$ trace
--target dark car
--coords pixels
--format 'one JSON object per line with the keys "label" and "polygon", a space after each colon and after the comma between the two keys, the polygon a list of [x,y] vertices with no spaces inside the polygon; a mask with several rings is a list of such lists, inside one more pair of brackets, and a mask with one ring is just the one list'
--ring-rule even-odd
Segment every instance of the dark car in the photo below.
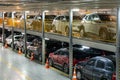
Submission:
{"label": "dark car", "polygon": [[[58,49],[58,50],[54,52],[49,54],[49,58],[47,59],[49,59],[49,63],[51,66],[55,66],[56,65],[62,67],[63,71],[66,73],[68,73],[69,69],[69,49],[67,48],[62,48]],[[88,55],[79,48],[73,48],[73,66],[80,61],[83,61],[87,59],[85,58],[90,56]]]}
{"label": "dark car", "polygon": [[115,80],[115,56],[114,55],[110,55],[111,57],[106,56],[108,57],[102,57],[100,56],[94,57],[88,60],[89,61],[79,62],[76,66],[76,71],[77,79],[79,80],[83,79],[92,80]]}

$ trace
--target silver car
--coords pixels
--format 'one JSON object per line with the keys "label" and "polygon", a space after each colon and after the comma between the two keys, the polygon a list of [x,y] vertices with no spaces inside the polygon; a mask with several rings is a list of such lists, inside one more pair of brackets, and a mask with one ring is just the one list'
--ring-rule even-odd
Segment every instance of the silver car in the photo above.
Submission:
{"label": "silver car", "polygon": [[82,19],[80,29],[81,29],[80,34],[84,36],[86,32],[87,33],[91,33],[96,35],[100,37],[100,39],[106,40],[115,39],[116,37],[116,25],[115,16],[107,14],[101,13],[91,13],[93,14],[88,14]]}

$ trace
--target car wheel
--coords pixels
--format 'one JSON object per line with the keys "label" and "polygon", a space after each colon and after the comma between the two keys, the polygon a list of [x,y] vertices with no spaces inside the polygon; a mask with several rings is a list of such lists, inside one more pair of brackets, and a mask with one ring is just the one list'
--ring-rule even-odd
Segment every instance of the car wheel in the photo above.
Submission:
{"label": "car wheel", "polygon": [[27,54],[28,59],[30,56],[31,58],[31,53],[28,49]]}
{"label": "car wheel", "polygon": [[41,63],[42,60],[42,56],[40,54],[39,56],[39,60]]}
{"label": "car wheel", "polygon": [[84,80],[82,78],[82,74],[78,69],[76,72],[76,76],[78,80]]}
{"label": "car wheel", "polygon": [[13,46],[15,46],[14,49],[17,50],[18,50],[18,48],[16,44]]}
{"label": "car wheel", "polygon": [[63,67],[63,71],[66,73],[70,72],[69,71],[68,65],[66,64],[64,64]]}
{"label": "car wheel", "polygon": [[85,37],[85,31],[83,26],[81,26],[80,29],[80,37]]}
{"label": "car wheel", "polygon": [[50,66],[53,66],[54,64],[52,59],[49,59],[48,61]]}
{"label": "car wheel", "polygon": [[69,28],[70,27],[66,26],[65,31],[65,35],[69,35]]}
{"label": "car wheel", "polygon": [[25,50],[22,46],[21,50],[24,54]]}
{"label": "car wheel", "polygon": [[56,28],[54,24],[51,29],[51,31],[56,32]]}
{"label": "car wheel", "polygon": [[107,40],[109,38],[108,33],[106,29],[102,29],[101,31],[100,29],[99,37],[100,35],[100,39],[105,40]]}

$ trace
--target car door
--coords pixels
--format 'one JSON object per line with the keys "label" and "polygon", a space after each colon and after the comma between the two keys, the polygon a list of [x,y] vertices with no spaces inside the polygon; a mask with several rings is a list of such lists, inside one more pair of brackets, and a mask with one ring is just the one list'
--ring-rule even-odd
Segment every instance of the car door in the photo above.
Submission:
{"label": "car door", "polygon": [[90,15],[88,15],[84,17],[82,21],[82,23],[85,29],[85,32],[91,32],[91,28],[92,24],[91,26],[91,20],[92,16]]}
{"label": "car door", "polygon": [[60,18],[58,27],[58,31],[59,31],[63,33],[65,31],[65,27],[66,17],[61,15]]}
{"label": "car door", "polygon": [[91,80],[101,80],[102,76],[104,75],[105,63],[104,61],[100,60],[98,60],[93,70],[93,79]]}
{"label": "car door", "polygon": [[66,50],[62,50],[60,53],[60,57],[59,55],[58,59],[59,57],[58,61],[61,66],[65,65],[64,64],[64,63],[68,64],[68,59],[69,61],[68,56],[68,52]]}
{"label": "car door", "polygon": [[58,64],[58,59],[60,58],[58,58],[60,54],[60,50],[56,50],[58,51],[55,51],[52,57],[53,57],[53,60],[55,64]]}
{"label": "car door", "polygon": [[61,21],[60,23],[61,17],[62,16],[57,16],[59,17],[56,17],[53,21],[52,25],[54,25],[57,31],[60,31]]}
{"label": "car door", "polygon": [[97,14],[93,14],[92,17],[91,22],[92,20],[91,25],[91,32],[95,34],[99,35],[99,30],[101,26],[101,24],[102,24],[98,15]]}
{"label": "car door", "polygon": [[83,73],[85,77],[86,78],[90,80],[92,80],[92,76],[94,67],[95,65],[96,59],[93,59],[89,60],[83,69]]}

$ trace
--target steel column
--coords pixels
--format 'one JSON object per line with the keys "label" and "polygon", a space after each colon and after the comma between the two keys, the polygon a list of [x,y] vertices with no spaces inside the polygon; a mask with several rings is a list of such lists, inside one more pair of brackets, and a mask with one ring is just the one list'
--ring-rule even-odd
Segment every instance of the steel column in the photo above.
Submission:
{"label": "steel column", "polygon": [[69,12],[69,20],[70,18],[69,23],[69,78],[72,79],[73,67],[73,50],[72,43],[73,45],[72,36],[72,29],[73,15],[73,11],[71,9]]}
{"label": "steel column", "polygon": [[116,34],[117,32],[116,41],[116,80],[120,80],[120,8],[118,8],[117,11],[117,31]]}
{"label": "steel column", "polygon": [[45,64],[45,40],[44,31],[44,27],[45,15],[45,11],[43,11],[42,14],[42,64]]}
{"label": "steel column", "polygon": [[12,45],[11,43],[12,47],[11,45],[13,51],[14,49],[14,12],[12,12]]}
{"label": "steel column", "polygon": [[2,25],[3,23],[2,28],[2,41],[4,47],[5,44],[5,30],[4,17],[4,12],[2,12]]}
{"label": "steel column", "polygon": [[24,12],[24,37],[25,43],[23,44],[26,44],[22,47],[24,47],[24,52],[26,58],[27,56],[27,36],[26,23],[26,17],[27,15],[25,11]]}

